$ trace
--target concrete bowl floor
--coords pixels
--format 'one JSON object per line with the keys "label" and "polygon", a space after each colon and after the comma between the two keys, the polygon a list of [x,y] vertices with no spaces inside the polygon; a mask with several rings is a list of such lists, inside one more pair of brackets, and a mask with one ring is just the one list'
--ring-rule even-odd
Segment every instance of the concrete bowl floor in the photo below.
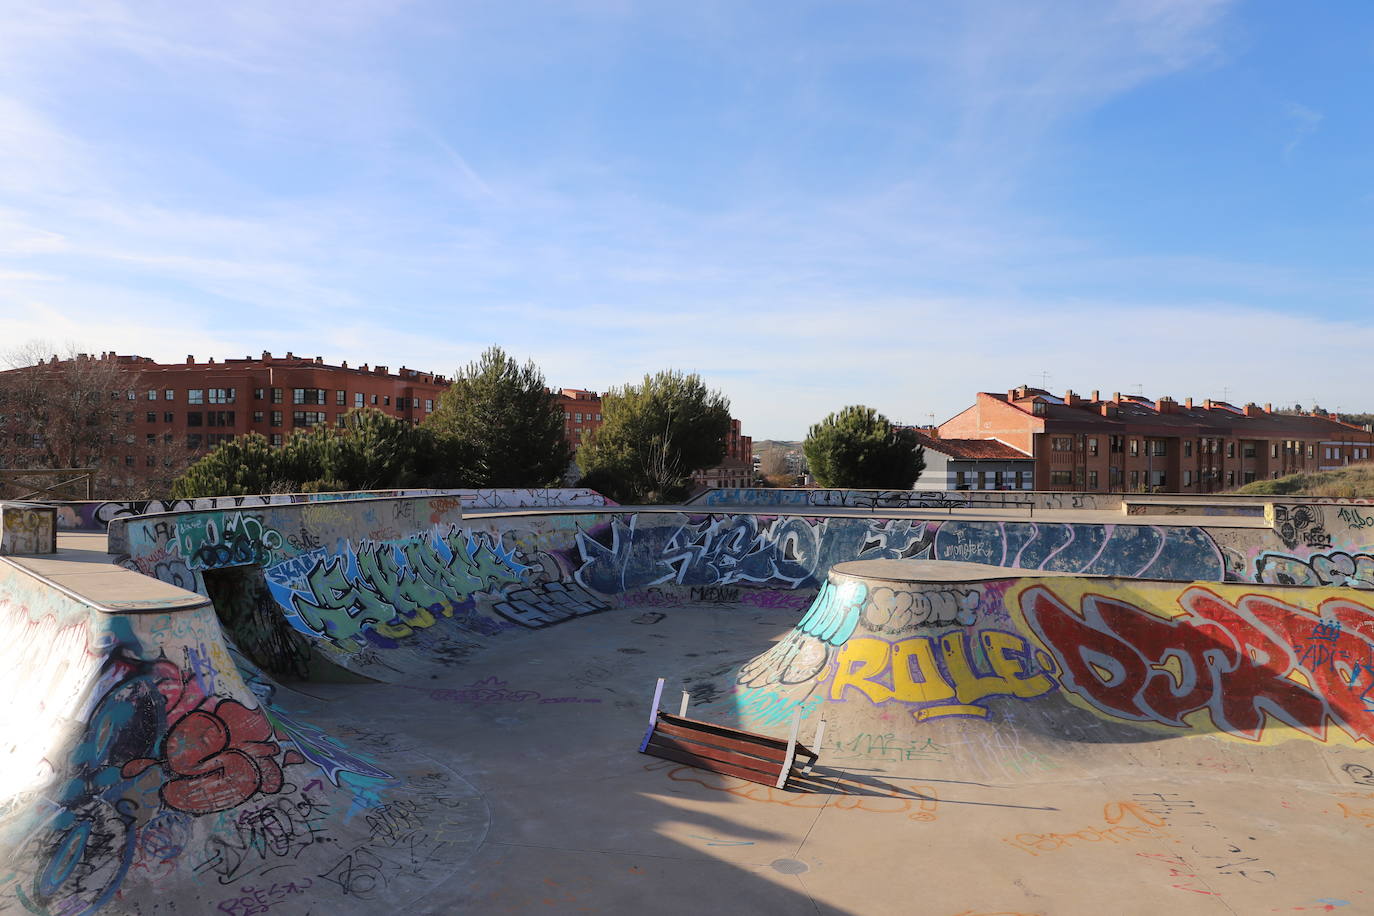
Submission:
{"label": "concrete bowl floor", "polygon": [[[798,614],[731,604],[618,610],[495,641],[488,650],[444,675],[405,685],[300,683],[314,721],[359,749],[427,757],[463,776],[480,797],[487,828],[471,857],[421,899],[404,903],[405,913],[594,913],[923,914],[961,916],[1078,914],[1374,912],[1362,845],[1374,824],[1374,773],[1362,752],[1299,741],[1260,747],[1222,736],[1055,739],[1051,714],[1032,721],[1013,704],[985,720],[891,723],[890,731],[854,733],[834,709],[819,763],[825,791],[784,792],[639,755],[656,677],[667,678],[664,706],[675,711],[682,688],[693,696],[690,716],[785,735],[786,722],[761,727],[736,707],[735,676],[742,665],[788,633]],[[379,913],[403,902],[372,900]]]}

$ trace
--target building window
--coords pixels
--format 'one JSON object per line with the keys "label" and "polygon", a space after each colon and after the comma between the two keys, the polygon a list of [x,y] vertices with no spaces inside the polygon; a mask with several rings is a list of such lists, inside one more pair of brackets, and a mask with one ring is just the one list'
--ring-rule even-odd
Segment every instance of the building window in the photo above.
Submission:
{"label": "building window", "polygon": [[596,413],[595,415],[595,419],[598,423],[602,420],[602,416],[600,413]]}
{"label": "building window", "polygon": [[1114,466],[1109,468],[1109,488],[1114,490],[1119,489],[1122,485],[1122,469]]}
{"label": "building window", "polygon": [[293,411],[293,427],[311,427],[324,424],[328,421],[324,412],[310,411]]}
{"label": "building window", "polygon": [[1162,489],[1166,486],[1166,472],[1162,471],[1154,471],[1153,473],[1152,487]]}
{"label": "building window", "polygon": [[1095,437],[1088,437],[1086,440],[1087,453],[1091,456],[1095,456],[1099,454],[1098,445],[1098,439]]}
{"label": "building window", "polygon": [[1088,489],[1093,490],[1098,490],[1098,470],[1089,470],[1087,473]]}
{"label": "building window", "polygon": [[301,404],[322,405],[326,403],[327,392],[323,389],[303,388],[295,388],[293,391],[293,404]]}
{"label": "building window", "polygon": [[383,401],[383,406],[391,406],[391,396],[384,396]]}
{"label": "building window", "polygon": [[1140,473],[1137,469],[1130,471],[1130,487],[1133,491],[1139,489],[1140,483]]}
{"label": "building window", "polygon": [[264,399],[265,395],[265,389],[261,387],[253,388],[253,396],[254,400],[260,401]]}
{"label": "building window", "polygon": [[252,423],[259,424],[264,423],[265,415],[263,411],[254,411],[252,414]]}
{"label": "building window", "polygon": [[1193,445],[1191,440],[1185,440],[1183,443],[1183,453],[1184,457],[1192,457],[1193,451]]}
{"label": "building window", "polygon": [[346,414],[340,413],[335,415],[336,428],[343,429],[346,424]]}
{"label": "building window", "polygon": [[1109,451],[1112,453],[1121,453],[1123,450],[1123,436],[1117,435],[1109,435]]}
{"label": "building window", "polygon": [[1182,481],[1184,488],[1192,485],[1192,470],[1184,470],[1182,473]]}
{"label": "building window", "polygon": [[169,401],[173,401],[175,398],[175,391],[172,389],[165,389],[164,392],[164,400]]}
{"label": "building window", "polygon": [[187,412],[187,421],[186,425],[189,427],[201,427],[203,424],[203,413],[199,411]]}
{"label": "building window", "polygon": [[188,389],[187,400],[188,404],[204,404],[204,389]]}
{"label": "building window", "polygon": [[171,411],[163,413],[163,423],[170,424],[174,422],[174,415]]}
{"label": "building window", "polygon": [[132,412],[127,412],[125,415],[125,421],[128,425],[134,423],[135,419],[135,414]]}
{"label": "building window", "polygon": [[283,424],[283,415],[282,411],[274,410],[271,413],[271,418],[270,425],[273,427],[281,427]]}
{"label": "building window", "polygon": [[378,404],[378,395],[374,393],[370,397],[370,404],[374,406]]}
{"label": "building window", "polygon": [[186,438],[186,448],[192,450],[199,450],[202,446],[203,438],[201,434],[196,433],[194,434],[188,434]]}
{"label": "building window", "polygon": [[1167,453],[1167,441],[1162,439],[1155,439],[1151,444],[1153,456],[1165,456]]}
{"label": "building window", "polygon": [[235,425],[235,411],[211,411],[207,413],[207,425],[214,427],[231,427]]}
{"label": "building window", "polygon": [[1051,447],[1053,451],[1059,451],[1063,452],[1072,450],[1073,441],[1071,437],[1056,436],[1051,438]]}
{"label": "building window", "polygon": [[1235,458],[1235,441],[1227,441],[1226,456],[1229,458]]}
{"label": "building window", "polygon": [[130,389],[126,391],[127,400],[132,401],[136,400],[136,393],[134,389]]}
{"label": "building window", "polygon": [[582,413],[578,412],[574,414],[574,422],[579,423],[583,422],[583,417]]}
{"label": "building window", "polygon": [[1227,486],[1234,486],[1235,480],[1235,471],[1227,471],[1226,476],[1226,482]]}
{"label": "building window", "polygon": [[425,412],[432,412],[434,408],[434,401],[431,399],[425,399]]}
{"label": "building window", "polygon": [[365,405],[365,395],[361,392],[354,392],[353,403],[354,408],[359,409],[363,408]]}
{"label": "building window", "polygon": [[125,465],[132,468],[135,464],[134,456],[126,455],[125,458]]}
{"label": "building window", "polygon": [[146,423],[152,424],[157,422],[157,413],[151,411],[146,413]]}
{"label": "building window", "polygon": [[968,489],[967,477],[965,471],[956,471],[956,489],[961,490]]}
{"label": "building window", "polygon": [[1073,477],[1072,472],[1068,470],[1052,470],[1050,473],[1050,484],[1053,486],[1071,486]]}
{"label": "building window", "polygon": [[169,445],[173,442],[174,438],[172,434],[168,433],[162,435],[162,442]]}
{"label": "building window", "polygon": [[1139,455],[1139,440],[1134,438],[1129,440],[1129,454],[1134,457]]}
{"label": "building window", "polygon": [[1271,458],[1277,458],[1279,454],[1279,445],[1276,441],[1271,444]]}
{"label": "building window", "polygon": [[1256,446],[1253,442],[1244,444],[1242,453],[1244,458],[1255,458],[1257,454]]}
{"label": "building window", "polygon": [[1308,444],[1306,448],[1307,455],[1305,456],[1310,459],[1314,457],[1314,445]]}
{"label": "building window", "polygon": [[147,391],[146,398],[149,401],[157,401],[159,398],[159,392],[155,389]]}
{"label": "building window", "polygon": [[342,390],[335,390],[335,402],[336,406],[344,406],[346,403],[346,391]]}
{"label": "building window", "polygon": [[212,388],[208,390],[208,400],[210,404],[230,404],[235,403],[236,397],[236,389],[232,388]]}
{"label": "building window", "polygon": [[270,399],[271,403],[283,403],[283,389],[275,387],[271,389]]}
{"label": "building window", "polygon": [[150,447],[156,445],[157,438],[156,434],[150,434],[145,434],[145,445]]}

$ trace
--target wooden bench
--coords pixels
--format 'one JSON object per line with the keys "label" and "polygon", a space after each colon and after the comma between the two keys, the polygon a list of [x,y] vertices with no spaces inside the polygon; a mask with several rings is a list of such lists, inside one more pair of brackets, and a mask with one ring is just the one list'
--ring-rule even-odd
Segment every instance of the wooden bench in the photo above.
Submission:
{"label": "wooden bench", "polygon": [[[673,715],[660,710],[664,680],[659,678],[656,686],[648,729],[639,748],[640,752],[678,763],[786,790],[792,778],[810,774],[818,757],[817,753],[797,741],[801,717],[800,708],[794,715],[789,739],[785,740],[687,718],[688,692],[683,692],[679,714]],[[824,734],[825,722],[821,719],[813,742],[819,747]]]}

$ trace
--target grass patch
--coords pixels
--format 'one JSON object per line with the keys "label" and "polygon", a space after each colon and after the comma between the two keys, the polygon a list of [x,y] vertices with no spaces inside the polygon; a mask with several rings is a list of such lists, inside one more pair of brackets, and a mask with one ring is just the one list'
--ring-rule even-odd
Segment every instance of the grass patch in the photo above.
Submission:
{"label": "grass patch", "polygon": [[1329,471],[1294,474],[1271,480],[1257,480],[1231,492],[1243,495],[1292,495],[1330,497],[1374,497],[1374,463],[1363,463]]}

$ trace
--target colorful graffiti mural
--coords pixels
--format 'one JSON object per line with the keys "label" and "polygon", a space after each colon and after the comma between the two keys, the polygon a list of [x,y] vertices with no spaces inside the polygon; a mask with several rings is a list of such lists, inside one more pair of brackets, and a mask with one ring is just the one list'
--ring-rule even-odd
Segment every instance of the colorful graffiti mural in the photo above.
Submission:
{"label": "colorful graffiti mural", "polygon": [[472,611],[471,595],[522,580],[527,568],[496,539],[452,526],[437,527],[424,534],[395,541],[347,543],[337,550],[315,549],[265,569],[267,585],[291,624],[303,632],[324,637],[339,647],[361,635],[365,628],[386,639],[397,640],[434,625],[437,616],[453,617],[457,611]]}

